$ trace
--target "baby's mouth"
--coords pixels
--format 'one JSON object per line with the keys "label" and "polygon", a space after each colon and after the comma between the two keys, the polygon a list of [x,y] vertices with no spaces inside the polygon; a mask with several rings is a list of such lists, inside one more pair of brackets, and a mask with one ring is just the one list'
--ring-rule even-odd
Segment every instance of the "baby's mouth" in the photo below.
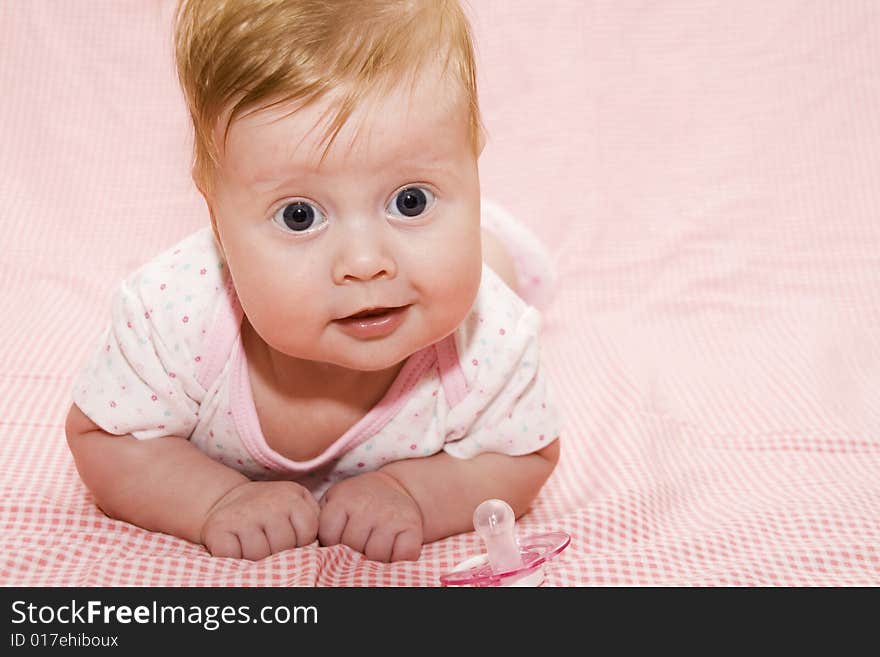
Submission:
{"label": "baby's mouth", "polygon": [[366,309],[340,319],[335,320],[334,324],[350,336],[360,340],[367,340],[387,337],[395,332],[405,320],[410,304],[396,307],[377,307]]}
{"label": "baby's mouth", "polygon": [[352,315],[346,318],[353,319],[357,319],[369,317],[373,317],[383,315],[390,311],[390,308],[376,308],[369,310],[365,311]]}
{"label": "baby's mouth", "polygon": [[341,318],[343,320],[361,319],[373,317],[380,317],[392,312],[402,310],[406,306],[400,306],[398,307],[378,307],[369,309]]}

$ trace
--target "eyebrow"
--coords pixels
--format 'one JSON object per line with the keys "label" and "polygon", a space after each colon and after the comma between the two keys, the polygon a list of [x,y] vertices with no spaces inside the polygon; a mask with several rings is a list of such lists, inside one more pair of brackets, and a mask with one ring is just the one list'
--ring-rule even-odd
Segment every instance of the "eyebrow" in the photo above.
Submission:
{"label": "eyebrow", "polygon": [[[328,174],[318,171],[312,167],[298,165],[294,166],[288,164],[279,167],[277,175],[267,171],[262,171],[252,176],[248,176],[246,181],[249,186],[256,188],[262,193],[274,192],[292,182],[305,179],[324,178]],[[432,175],[454,174],[456,169],[443,162],[439,157],[431,161],[404,160],[394,164],[392,168],[387,167],[382,170],[390,177],[405,177],[408,172],[421,173]]]}

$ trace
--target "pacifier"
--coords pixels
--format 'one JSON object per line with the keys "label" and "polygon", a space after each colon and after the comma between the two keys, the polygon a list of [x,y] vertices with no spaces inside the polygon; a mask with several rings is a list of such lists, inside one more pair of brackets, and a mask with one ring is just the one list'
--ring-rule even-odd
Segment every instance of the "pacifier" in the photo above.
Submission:
{"label": "pacifier", "polygon": [[457,565],[453,571],[439,577],[443,586],[500,586],[533,587],[541,585],[544,578],[544,564],[564,550],[570,544],[570,536],[562,531],[531,535],[518,540],[515,531],[515,514],[507,503],[498,499],[489,499],[479,504],[473,515],[474,529],[484,542],[486,553],[466,560]]}

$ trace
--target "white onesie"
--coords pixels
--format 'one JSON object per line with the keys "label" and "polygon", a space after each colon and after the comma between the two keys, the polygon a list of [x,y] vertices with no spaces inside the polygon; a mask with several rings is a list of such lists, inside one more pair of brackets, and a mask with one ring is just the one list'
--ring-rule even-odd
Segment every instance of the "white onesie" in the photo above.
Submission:
{"label": "white onesie", "polygon": [[430,456],[442,450],[457,458],[469,458],[486,451],[520,455],[540,450],[560,435],[559,419],[539,363],[540,313],[524,302],[484,263],[478,297],[462,324],[450,336],[411,355],[382,400],[320,455],[308,461],[293,461],[274,451],[263,438],[251,391],[247,361],[240,337],[242,314],[229,272],[209,226],[193,234],[145,264],[124,280],[113,295],[111,320],[72,387],[73,402],[106,433],[147,439],[173,435],[187,438],[204,453],[254,479],[290,479],[300,482],[318,497],[337,480],[377,468],[393,460]]}

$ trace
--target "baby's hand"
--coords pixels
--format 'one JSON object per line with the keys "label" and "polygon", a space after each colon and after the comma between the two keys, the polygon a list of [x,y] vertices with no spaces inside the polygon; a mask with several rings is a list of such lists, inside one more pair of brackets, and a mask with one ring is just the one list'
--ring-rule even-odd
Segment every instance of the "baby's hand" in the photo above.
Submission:
{"label": "baby's hand", "polygon": [[374,471],[343,480],[332,486],[322,498],[318,532],[320,543],[326,546],[342,543],[364,554],[369,559],[383,562],[405,560],[417,560],[421,550],[423,531],[421,512],[417,504],[401,484],[391,476],[380,471]]}
{"label": "baby's hand", "polygon": [[301,485],[288,481],[252,481],[234,487],[216,502],[207,514],[201,530],[201,541],[213,556],[258,560],[275,553],[312,543],[317,535],[319,507],[311,493]]}

